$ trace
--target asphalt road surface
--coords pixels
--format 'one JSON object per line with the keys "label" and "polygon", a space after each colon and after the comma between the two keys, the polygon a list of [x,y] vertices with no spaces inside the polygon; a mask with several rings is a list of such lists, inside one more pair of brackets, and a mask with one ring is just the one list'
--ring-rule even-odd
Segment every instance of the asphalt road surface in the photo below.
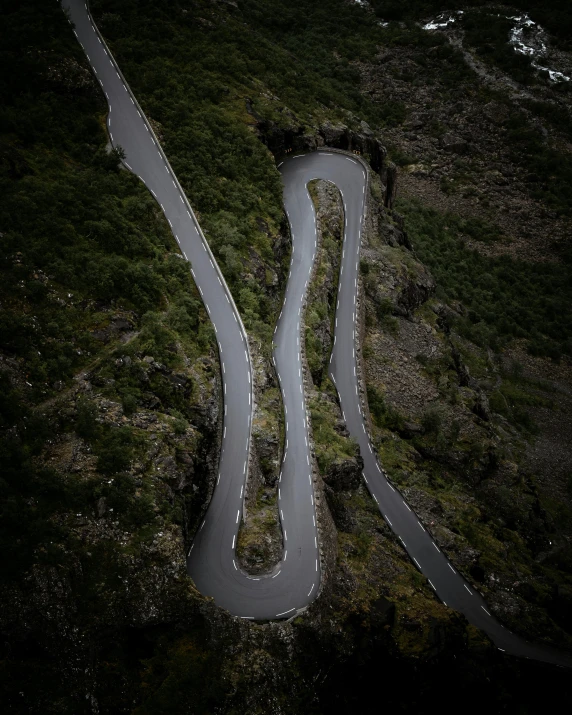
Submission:
{"label": "asphalt road surface", "polygon": [[302,308],[316,252],[315,212],[306,187],[310,179],[321,178],[333,182],[342,192],[346,221],[331,370],[349,432],[358,441],[365,464],[364,479],[382,514],[437,595],[446,605],[463,613],[471,623],[487,632],[499,649],[513,654],[561,665],[572,665],[572,659],[550,649],[527,643],[504,628],[488,612],[483,598],[456,572],[378,465],[363,419],[356,373],[356,348],[355,322],[359,272],[359,251],[366,201],[367,174],[361,161],[342,154],[324,151],[288,159],[281,167],[284,185],[284,201],[293,236],[292,264],[284,304],[276,330],[274,358],[284,402],[287,433],[279,486],[279,507],[283,536],[282,559],[269,576],[251,577],[239,568],[235,554],[236,538],[243,511],[251,428],[252,396],[251,364],[246,335],[238,311],[188,202],[150,126],[89,15],[86,3],[80,0],[63,0],[62,4],[74,25],[74,30],[109,101],[108,129],[112,144],[124,148],[126,166],[145,183],[162,208],[185,258],[190,262],[192,273],[214,326],[219,346],[224,396],[223,437],[217,484],[206,515],[188,555],[188,570],[198,589],[235,616],[259,620],[290,618],[314,600],[319,592],[321,580],[319,546],[300,349]]}

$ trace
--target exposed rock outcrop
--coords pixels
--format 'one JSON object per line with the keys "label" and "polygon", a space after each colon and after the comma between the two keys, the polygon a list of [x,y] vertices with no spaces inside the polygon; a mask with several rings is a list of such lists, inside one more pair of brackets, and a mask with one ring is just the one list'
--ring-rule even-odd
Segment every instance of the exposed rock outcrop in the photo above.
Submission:
{"label": "exposed rock outcrop", "polygon": [[359,487],[362,479],[362,474],[364,463],[360,455],[352,459],[338,459],[331,463],[326,474],[324,476],[325,483],[335,492],[355,490]]}
{"label": "exposed rock outcrop", "polygon": [[[380,315],[391,314],[411,318],[415,310],[433,295],[435,288],[435,283],[431,275],[423,265],[418,262],[410,255],[405,254],[391,246],[387,246],[376,250],[365,248],[362,252],[362,269],[366,294],[375,304]],[[390,225],[389,234],[393,241],[395,234],[395,228]]]}
{"label": "exposed rock outcrop", "polygon": [[261,117],[256,111],[251,100],[246,99],[246,108],[255,121],[255,128],[261,140],[275,156],[279,157],[293,151],[312,151],[324,146],[350,151],[355,151],[367,157],[373,170],[381,173],[387,152],[380,140],[365,121],[361,121],[356,129],[342,123],[337,124],[327,121],[319,126],[307,126],[298,119],[295,114],[286,108],[280,108],[284,121],[280,124],[272,120]]}
{"label": "exposed rock outcrop", "polygon": [[386,187],[384,195],[384,205],[386,209],[393,209],[393,207],[397,192],[397,166],[392,162],[387,162],[381,175]]}

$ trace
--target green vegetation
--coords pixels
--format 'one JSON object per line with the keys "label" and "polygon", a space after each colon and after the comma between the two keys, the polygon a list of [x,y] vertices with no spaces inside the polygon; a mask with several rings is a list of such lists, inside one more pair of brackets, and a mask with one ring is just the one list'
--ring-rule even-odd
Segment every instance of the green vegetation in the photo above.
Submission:
{"label": "green vegetation", "polygon": [[[369,665],[405,668],[392,651],[396,641],[403,655],[426,655],[437,641],[449,682],[454,665],[443,612],[361,488],[350,498],[358,513],[357,533],[341,537],[358,587],[331,591],[331,632],[304,616],[285,641],[259,627],[233,623],[194,593],[184,572],[183,547],[204,502],[217,441],[208,424],[216,367],[212,328],[161,212],[139,181],[120,168],[121,151],[106,151],[105,102],[58,4],[24,0],[4,12],[0,81],[0,227],[2,240],[0,302],[0,465],[2,581],[9,595],[1,661],[3,701],[17,711],[100,712],[266,712],[269,702],[255,703],[269,677],[276,678],[276,707],[295,712],[332,711],[366,686]],[[361,93],[357,60],[370,61],[382,48],[410,47],[421,70],[426,49],[441,61],[446,92],[470,73],[444,39],[410,24],[416,12],[432,12],[436,3],[376,3],[375,11],[385,19],[406,19],[405,26],[378,27],[368,10],[343,0],[246,0],[240,3],[93,0],[96,17],[163,142],[229,282],[248,327],[268,350],[287,256],[279,237],[282,220],[281,186],[274,159],[252,130],[253,115],[285,132],[301,121],[310,134],[324,120],[341,121],[356,129],[363,117],[374,127],[398,126],[408,114],[402,101],[387,101],[377,107]],[[514,303],[506,318],[526,302],[530,347],[566,352],[567,322],[557,339],[550,331],[567,316],[568,287],[557,267],[554,280],[512,264],[507,278],[495,262],[478,263],[456,238],[503,240],[490,225],[446,218],[456,241],[439,225],[424,243],[414,236],[417,249],[430,255],[435,237],[437,263],[451,260],[455,271],[443,297],[463,296],[467,284],[475,284],[470,313],[459,324],[491,345],[512,337],[494,316],[497,285]],[[442,503],[457,510],[453,529],[491,555],[491,568],[511,574],[521,566],[540,583],[530,598],[544,607],[570,558],[567,551],[548,557],[546,569],[534,560],[545,543],[533,486],[517,483],[490,488],[490,515],[448,492]],[[427,434],[410,440],[388,438],[380,447],[384,462],[403,486],[411,476],[435,489],[453,481],[443,468],[418,455],[437,440],[443,456],[461,440],[448,420],[429,411],[419,417]],[[325,378],[310,405],[319,468],[356,455],[356,446],[342,434],[334,387]],[[547,404],[531,397],[517,380],[504,382],[490,401],[496,412],[513,421],[530,406]],[[541,176],[556,176],[552,205],[564,212],[567,170],[552,166],[534,137],[524,136],[523,144]],[[401,417],[378,392],[369,391],[373,417],[380,430],[401,428]],[[464,471],[473,476],[486,460],[488,442],[462,443]],[[381,593],[398,602],[396,624],[375,612]],[[310,328],[331,319],[332,302],[323,301],[308,313]],[[319,370],[321,349],[310,330],[307,351],[312,370]],[[520,295],[505,285],[516,275],[533,284]],[[420,233],[436,221],[416,208]],[[378,318],[393,326],[388,304],[380,303]],[[530,524],[531,547],[516,532],[522,523]],[[571,517],[561,504],[553,510],[562,523]],[[431,672],[414,664],[430,691]],[[548,296],[553,308],[541,301],[527,303],[536,294]],[[303,673],[293,695],[292,674]],[[213,659],[212,642],[219,643],[221,656]],[[261,535],[273,528],[270,520],[261,524]],[[421,82],[410,69],[401,77]],[[493,289],[482,282],[492,270]],[[522,139],[518,120],[509,127]],[[410,160],[394,152],[398,164]]]}
{"label": "green vegetation", "polygon": [[377,126],[400,124],[406,118],[403,103],[387,101],[376,106],[359,91],[359,73],[354,61],[374,59],[380,45],[414,44],[421,49],[434,47],[443,61],[442,78],[448,78],[451,89],[468,68],[441,36],[423,32],[418,26],[380,28],[361,7],[349,3],[301,0],[294,5],[283,0],[262,3],[250,0],[239,7],[229,4],[215,6],[204,0],[188,9],[160,2],[124,2],[119,6],[111,0],[94,0],[91,6],[99,26],[114,51],[129,82],[158,131],[170,160],[195,209],[248,327],[268,345],[281,298],[272,287],[274,272],[284,271],[286,257],[275,257],[274,248],[282,217],[281,185],[273,157],[250,129],[254,114],[259,122],[288,133],[293,131],[292,111],[310,135],[323,120],[342,121],[357,129],[362,118]]}
{"label": "green vegetation", "polygon": [[[13,45],[5,47],[3,59],[16,70],[2,72],[0,123],[3,156],[0,213],[3,235],[0,335],[0,345],[26,363],[27,376],[37,394],[47,395],[54,380],[64,380],[90,361],[90,355],[102,347],[92,333],[105,327],[108,318],[97,306],[113,304],[140,315],[149,313],[143,322],[144,333],[165,358],[166,332],[162,337],[164,345],[159,348],[159,327],[151,327],[153,310],[165,306],[165,294],[169,294],[168,324],[184,334],[195,336],[200,302],[189,293],[190,281],[185,263],[167,252],[175,248],[172,236],[154,200],[135,177],[118,169],[117,155],[105,153],[106,134],[100,120],[106,105],[87,70],[60,9],[46,10],[45,25],[51,36],[44,51],[39,48],[24,71],[14,58],[21,48],[21,24],[28,15],[23,8],[6,19],[14,26],[10,35]],[[58,79],[67,62],[72,63],[71,80]],[[33,130],[21,118],[35,116]]]}
{"label": "green vegetation", "polygon": [[[316,260],[315,274],[309,289],[308,306],[304,316],[305,328],[305,354],[314,384],[320,390],[323,381],[327,376],[327,367],[333,345],[333,338],[335,315],[335,293],[338,282],[342,249],[341,222],[341,208],[340,211],[340,223],[334,235],[326,222],[320,222],[320,243]],[[320,204],[316,181],[311,181],[308,187],[316,212],[319,212]],[[338,198],[337,189],[335,189],[336,201]],[[332,191],[330,186],[325,191]]]}
{"label": "green vegetation", "polygon": [[508,41],[511,29],[514,25],[514,20],[490,12],[486,10],[469,12],[463,19],[463,24],[465,31],[465,42],[467,46],[476,48],[479,56],[486,61],[497,66],[517,81],[526,85],[533,84],[538,81],[536,72],[531,63],[530,58],[515,51]]}
{"label": "green vegetation", "polygon": [[[248,48],[240,45],[251,40],[242,27],[237,34],[237,23],[221,24],[210,31],[197,22],[196,10],[184,17],[180,7],[175,10],[163,3],[146,3],[143,13],[136,3],[124,3],[118,8],[116,3],[95,2],[91,5],[101,30],[109,41],[129,82],[161,136],[168,156],[193,206],[234,295],[248,329],[253,330],[268,344],[271,338],[272,306],[259,275],[275,269],[273,246],[282,217],[281,185],[272,158],[250,129],[243,99],[249,90],[241,84],[260,63],[256,57],[248,58]],[[206,5],[202,9],[207,16],[211,13]]]}
{"label": "green vegetation", "polygon": [[415,156],[411,154],[404,151],[397,146],[387,145],[388,155],[393,162],[399,167],[402,167],[410,165],[415,164],[417,160]]}
{"label": "green vegetation", "polygon": [[246,523],[242,523],[238,535],[236,550],[237,557],[242,564],[248,564],[247,571],[252,574],[268,572],[280,558],[280,552],[282,548],[282,536],[278,520],[278,500],[277,489],[270,489],[263,483],[256,494],[256,500],[248,509],[249,513]]}
{"label": "green vegetation", "polygon": [[374,422],[377,427],[388,429],[394,431],[400,431],[403,426],[403,419],[399,413],[392,406],[387,404],[381,392],[375,386],[371,384],[367,386],[367,396],[370,413]]}
{"label": "green vegetation", "polygon": [[309,402],[312,432],[314,442],[316,458],[322,475],[327,474],[329,468],[336,461],[355,457],[358,453],[357,442],[339,433],[335,428],[339,418],[339,408],[335,401],[336,391],[329,378],[325,378],[322,387],[326,394],[317,393],[310,398]]}
{"label": "green vegetation", "polygon": [[569,264],[544,262],[530,263],[514,260],[506,256],[489,258],[467,248],[461,236],[482,232],[483,224],[467,228],[467,223],[454,216],[441,214],[415,201],[400,201],[399,208],[406,216],[408,229],[419,258],[430,268],[437,282],[438,297],[450,301],[461,301],[468,311],[457,318],[457,328],[462,335],[478,345],[492,347],[497,350],[513,338],[526,338],[531,354],[549,356],[558,361],[561,354],[572,355],[572,287]]}
{"label": "green vegetation", "polygon": [[[412,200],[400,200],[397,206],[418,259],[430,268],[437,285],[437,298],[416,309],[412,325],[401,318],[395,336],[382,323],[395,309],[395,297],[380,306],[375,287],[380,281],[379,258],[360,268],[366,289],[366,325],[369,331],[364,354],[373,439],[384,468],[457,567],[477,585],[493,608],[498,608],[508,626],[536,637],[549,636],[566,648],[569,621],[562,617],[565,599],[556,596],[570,584],[568,536],[569,504],[555,495],[566,478],[551,467],[531,466],[530,456],[542,450],[532,445],[539,430],[546,441],[546,429],[536,424],[549,409],[562,410],[556,388],[547,389],[542,380],[523,377],[543,363],[522,359],[523,366],[505,364],[509,349],[519,351],[525,342],[531,352],[558,358],[571,352],[570,266],[566,262],[536,263],[484,256],[486,245],[473,252],[467,244],[486,244],[494,250],[507,240],[496,224],[439,212]],[[512,588],[520,605],[518,618],[503,610],[500,593]],[[468,159],[453,164],[459,173],[467,169]],[[554,550],[554,557],[538,558],[547,550]],[[379,257],[389,249],[379,245]],[[407,258],[396,257],[405,266]],[[552,376],[562,373],[553,368]]]}
{"label": "green vegetation", "polygon": [[[241,8],[198,1],[191,9],[160,2],[123,2],[120,6],[110,0],[94,0],[91,6],[98,23],[144,109],[157,128],[168,156],[195,210],[248,328],[269,345],[280,297],[268,284],[277,269],[274,247],[282,219],[282,190],[274,158],[251,130],[247,104],[260,120],[271,121],[287,131],[291,126],[290,111],[284,112],[284,104],[312,127],[327,118],[348,121],[347,111],[379,124],[388,108],[379,110],[360,93],[358,71],[351,63],[359,50],[362,57],[373,56],[378,29],[364,18],[361,9],[337,2],[353,40],[317,31],[319,21],[332,22],[331,8],[325,3],[308,3],[297,9],[279,0],[269,3],[246,2]],[[311,22],[299,25],[304,9],[312,14]]]}
{"label": "green vegetation", "polygon": [[[0,86],[0,149],[2,153],[0,219],[2,226],[0,344],[3,354],[0,397],[2,525],[0,540],[4,579],[11,579],[34,564],[68,564],[85,551],[65,522],[73,514],[92,513],[102,497],[125,529],[143,529],[161,512],[152,508],[155,488],[149,481],[142,490],[125,471],[147,446],[139,430],[102,421],[98,405],[87,395],[54,413],[54,407],[73,396],[73,377],[82,371],[100,384],[106,397],[122,403],[124,415],[132,415],[153,392],[158,404],[173,414],[175,432],[184,433],[191,410],[192,384],[187,380],[186,391],[177,389],[166,373],[183,365],[182,351],[192,361],[212,350],[215,341],[186,264],[177,255],[173,238],[156,203],[136,178],[119,168],[119,152],[106,153],[105,104],[60,7],[30,0],[6,13]],[[91,464],[81,480],[43,463],[43,451],[60,440],[73,439],[74,433],[86,443]],[[150,354],[165,367],[147,376],[137,355]],[[32,48],[22,58],[21,46]],[[164,516],[180,519],[174,512]]]}
{"label": "green vegetation", "polygon": [[137,715],[180,715],[191,712],[197,715],[209,715],[224,701],[223,689],[221,685],[220,661],[208,645],[205,634],[198,632],[181,636],[171,640],[168,636],[162,635],[157,639],[156,648],[153,658],[145,659],[142,675],[142,687],[143,703],[133,711]]}
{"label": "green vegetation", "polygon": [[[529,190],[532,198],[545,203],[550,208],[565,216],[570,216],[572,212],[569,199],[572,191],[572,155],[556,149],[547,144],[539,128],[531,124],[522,112],[512,114],[508,123],[507,142],[511,152],[511,160],[530,171],[527,180],[530,186]],[[571,260],[569,247],[566,259]],[[537,113],[539,105],[533,105]]]}
{"label": "green vegetation", "polygon": [[[464,563],[465,573],[483,589],[486,597],[495,600],[494,587],[483,575],[494,573],[496,578],[512,583],[516,571],[521,581],[515,591],[535,608],[534,615],[520,613],[518,624],[506,613],[505,617],[512,628],[524,628],[531,633],[551,632],[564,644],[568,637],[556,624],[550,622],[556,585],[569,583],[568,547],[561,548],[553,561],[540,561],[537,555],[548,547],[556,529],[565,529],[569,509],[564,505],[551,504],[547,496],[540,493],[535,478],[512,463],[511,471],[504,460],[513,458],[520,449],[517,441],[501,443],[485,431],[472,426],[469,431],[465,416],[459,424],[446,404],[441,403],[416,415],[424,432],[407,438],[375,420],[374,437],[382,462],[393,480],[420,509],[427,523],[430,518],[432,533],[442,539],[454,561],[458,553],[468,546],[479,551],[478,561],[469,568]],[[506,408],[507,403],[516,409],[521,405],[547,404],[511,382],[502,382],[501,389],[506,401],[503,414],[514,423],[520,418]]]}
{"label": "green vegetation", "polygon": [[[310,400],[311,424],[317,462],[322,475],[327,475],[329,469],[336,461],[355,457],[358,453],[357,443],[339,432],[340,413],[337,392],[327,373],[333,343],[336,297],[342,249],[343,212],[339,200],[338,191],[325,183],[320,197],[316,180],[307,185],[317,214],[320,243],[316,260],[316,270],[308,291],[308,300],[305,315],[305,354],[314,384],[318,391],[312,393]],[[340,220],[337,226],[333,220],[337,215]]]}
{"label": "green vegetation", "polygon": [[315,330],[328,318],[328,306],[325,302],[319,301],[313,301],[310,308],[305,312],[305,350],[307,362],[315,384],[320,386],[324,377],[324,373],[330,350],[330,345],[325,346]]}
{"label": "green vegetation", "polygon": [[[190,275],[157,204],[137,179],[119,168],[120,152],[106,152],[105,102],[59,4],[27,0],[3,12],[3,39],[0,57],[0,306],[0,555],[3,565],[0,579],[12,606],[1,631],[12,652],[2,654],[2,699],[9,711],[24,690],[26,701],[14,707],[33,711],[40,702],[51,703],[62,712],[85,712],[74,685],[63,676],[65,653],[76,648],[68,634],[74,632],[80,645],[72,658],[79,663],[88,649],[96,648],[104,662],[98,706],[107,713],[133,709],[133,694],[140,681],[140,659],[150,657],[149,648],[136,646],[122,630],[133,614],[133,569],[145,574],[166,566],[155,541],[172,530],[175,559],[182,553],[182,529],[199,517],[192,496],[175,494],[150,461],[149,448],[191,455],[200,470],[202,433],[188,428],[207,367],[202,360],[215,355],[212,329]],[[31,600],[21,595],[26,589],[37,594],[39,607],[52,603],[60,615],[30,619],[26,637],[19,628]],[[188,649],[185,672],[189,684],[212,666],[197,645],[195,660]],[[159,438],[128,418],[153,406],[162,416],[152,415]],[[145,671],[148,684],[161,677],[153,661]],[[212,692],[204,688],[204,712],[212,712]],[[173,578],[163,588],[178,590],[185,580]],[[100,639],[102,623],[111,624],[112,637]],[[193,379],[175,372],[193,366]],[[62,586],[56,597],[51,589],[56,580]],[[192,696],[197,712],[203,698]],[[160,711],[161,687],[154,704]]]}

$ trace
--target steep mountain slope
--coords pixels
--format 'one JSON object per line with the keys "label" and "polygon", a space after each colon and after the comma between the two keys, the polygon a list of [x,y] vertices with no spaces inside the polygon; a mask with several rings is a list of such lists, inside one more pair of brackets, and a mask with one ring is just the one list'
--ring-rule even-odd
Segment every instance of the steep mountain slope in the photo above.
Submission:
{"label": "steep mountain slope", "polygon": [[[9,712],[241,712],[310,713],[378,710],[380,673],[385,706],[428,713],[445,690],[451,702],[470,693],[474,706],[531,713],[568,694],[567,674],[503,659],[482,636],[439,602],[390,532],[360,482],[359,462],[323,368],[330,347],[342,224],[336,193],[322,183],[313,187],[322,244],[305,319],[313,437],[333,525],[327,536],[332,568],[322,595],[305,616],[285,625],[237,623],[198,594],[184,571],[184,555],[211,493],[217,460],[220,401],[218,362],[208,318],[164,220],[151,197],[106,148],[105,103],[58,4],[29,0],[8,6],[5,16],[0,114],[2,270],[0,330],[2,387],[2,696]],[[275,164],[281,155],[326,144],[360,152],[373,167],[370,223],[361,263],[363,364],[376,443],[386,467],[460,569],[485,593],[502,619],[526,636],[570,647],[570,426],[569,93],[513,58],[498,31],[481,43],[471,23],[445,34],[420,28],[453,3],[258,2],[95,0],[91,6],[96,20],[153,124],[201,222],[249,329],[257,377],[253,471],[241,544],[244,564],[260,572],[272,565],[282,536],[276,526],[275,485],[283,438],[281,407],[270,358],[272,329],[281,304],[290,250]],[[539,7],[524,0],[513,5],[545,26],[564,63],[568,49],[566,2]],[[496,85],[470,67],[471,56],[480,61]]]}

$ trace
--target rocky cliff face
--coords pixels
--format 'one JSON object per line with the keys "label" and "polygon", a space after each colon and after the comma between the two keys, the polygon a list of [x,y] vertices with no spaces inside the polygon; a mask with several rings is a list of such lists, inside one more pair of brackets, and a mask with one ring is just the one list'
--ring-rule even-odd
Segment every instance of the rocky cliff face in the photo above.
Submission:
{"label": "rocky cliff face", "polygon": [[262,141],[277,158],[293,151],[313,151],[321,147],[331,147],[343,150],[356,152],[367,157],[373,170],[377,172],[382,172],[387,151],[380,140],[365,121],[351,117],[353,128],[343,123],[334,123],[327,121],[318,126],[308,126],[302,123],[296,115],[286,107],[280,107],[276,110],[282,115],[281,123],[258,116],[251,100],[246,100],[246,108],[254,121],[253,127]]}
{"label": "rocky cliff face", "polygon": [[[498,396],[515,389],[514,377],[502,369],[499,358],[460,337],[455,328],[463,309],[460,305],[451,307],[434,298],[435,284],[427,269],[415,259],[414,248],[402,233],[401,222],[381,213],[377,215],[377,230],[367,232],[361,266],[365,295],[365,334],[363,350],[369,406],[381,461],[428,529],[459,570],[484,594],[493,611],[515,631],[569,648],[570,636],[550,616],[556,609],[555,593],[559,581],[540,566],[545,559],[540,555],[548,545],[551,520],[543,508],[526,460],[522,459],[525,440],[521,427],[502,416]],[[518,550],[509,545],[516,532],[523,541]],[[537,589],[546,588],[541,598]]]}

